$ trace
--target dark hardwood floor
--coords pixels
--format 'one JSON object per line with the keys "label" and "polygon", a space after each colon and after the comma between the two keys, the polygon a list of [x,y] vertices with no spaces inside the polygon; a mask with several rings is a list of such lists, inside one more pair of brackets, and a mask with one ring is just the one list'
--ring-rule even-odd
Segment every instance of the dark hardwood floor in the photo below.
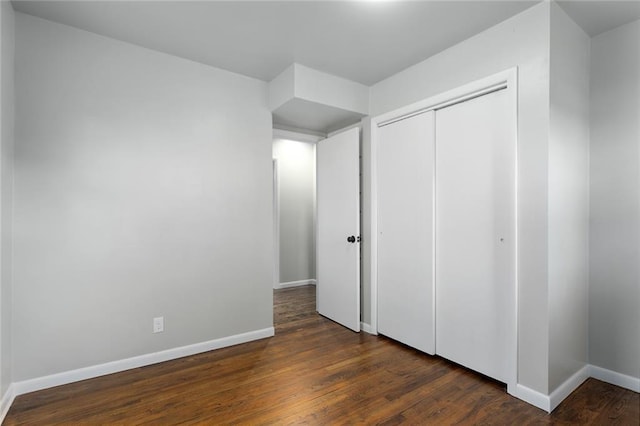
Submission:
{"label": "dark hardwood floor", "polygon": [[429,356],[385,338],[355,333],[315,314],[315,287],[306,286],[275,291],[275,337],[33,393],[17,397],[5,420],[5,425],[78,424],[285,424],[455,424],[542,425],[547,424],[640,425],[640,403],[639,394],[592,379],[588,380],[550,415],[508,395],[502,385],[438,357]]}

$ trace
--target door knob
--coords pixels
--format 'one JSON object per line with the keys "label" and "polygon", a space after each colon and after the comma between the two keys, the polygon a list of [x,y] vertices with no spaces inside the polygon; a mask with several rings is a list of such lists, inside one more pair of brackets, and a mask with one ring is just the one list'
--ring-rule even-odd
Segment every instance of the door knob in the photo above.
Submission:
{"label": "door knob", "polygon": [[356,241],[355,235],[354,237],[353,235],[348,237],[347,236],[347,241],[350,243],[355,243]]}

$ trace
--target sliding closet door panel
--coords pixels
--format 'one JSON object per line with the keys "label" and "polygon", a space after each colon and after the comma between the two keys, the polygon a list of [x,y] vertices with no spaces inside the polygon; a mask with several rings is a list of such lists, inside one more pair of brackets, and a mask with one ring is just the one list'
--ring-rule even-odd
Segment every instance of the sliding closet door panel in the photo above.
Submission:
{"label": "sliding closet door panel", "polygon": [[433,267],[433,206],[434,146],[434,112],[428,112],[387,125],[379,129],[378,154],[378,332],[430,354],[434,354]]}
{"label": "sliding closet door panel", "polygon": [[514,325],[515,281],[515,142],[509,107],[509,94],[505,89],[436,111],[436,307],[436,352],[446,358],[504,382],[508,382],[510,361],[509,333]]}

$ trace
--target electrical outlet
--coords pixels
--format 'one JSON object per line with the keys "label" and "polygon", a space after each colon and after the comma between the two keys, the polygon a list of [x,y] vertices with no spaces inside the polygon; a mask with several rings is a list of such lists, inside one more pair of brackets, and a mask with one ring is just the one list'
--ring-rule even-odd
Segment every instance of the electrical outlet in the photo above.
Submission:
{"label": "electrical outlet", "polygon": [[154,318],[153,319],[153,333],[157,333],[165,331],[164,330],[164,317],[156,317]]}

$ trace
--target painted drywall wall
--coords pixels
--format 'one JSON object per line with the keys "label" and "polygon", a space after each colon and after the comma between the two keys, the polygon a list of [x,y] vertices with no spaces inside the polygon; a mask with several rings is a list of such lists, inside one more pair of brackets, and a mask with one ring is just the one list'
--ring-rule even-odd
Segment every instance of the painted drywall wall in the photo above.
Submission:
{"label": "painted drywall wall", "polygon": [[295,76],[294,80],[295,90],[295,96],[321,104],[359,113],[365,116],[369,111],[369,88],[362,84],[349,80],[309,68],[299,64],[294,64]]}
{"label": "painted drywall wall", "polygon": [[[271,117],[266,104],[267,83],[18,13],[16,17],[16,110],[13,327],[14,333],[13,381],[17,381],[272,327],[272,271],[273,255],[271,204]],[[165,332],[152,334],[152,317],[164,316]]]}
{"label": "painted drywall wall", "polygon": [[636,21],[591,38],[591,86],[590,197],[590,277],[589,300],[589,362],[593,365],[640,379],[640,310],[638,306],[640,299],[640,86],[638,78],[640,74],[640,21]]}
{"label": "painted drywall wall", "polygon": [[273,144],[273,158],[277,159],[279,187],[280,235],[280,283],[287,283],[305,280],[315,279],[315,172],[315,143],[310,143],[284,139],[274,139]]}
{"label": "painted drywall wall", "polygon": [[331,133],[359,122],[369,112],[369,88],[361,84],[322,72],[294,63],[269,83],[269,105],[273,114],[273,122],[275,127],[282,129],[300,129],[306,132],[317,132],[323,134]]}
{"label": "painted drywall wall", "polygon": [[369,108],[369,88],[361,84],[295,63],[286,69],[269,83],[269,105],[272,111],[276,110],[292,99],[297,98],[322,105],[356,113],[367,115]]}
{"label": "painted drywall wall", "polygon": [[268,104],[271,111],[277,110],[280,107],[295,97],[295,64],[292,64],[269,83],[268,88]]}
{"label": "painted drywall wall", "polygon": [[374,173],[374,169],[371,159],[373,158],[371,140],[371,117],[369,116],[361,120],[361,192],[361,267],[361,321],[363,328],[366,332],[371,332],[373,328],[371,311],[372,289],[371,283],[372,277],[372,259],[373,251],[378,249],[372,245],[371,231],[374,219],[372,209],[373,202],[372,183],[375,178]]}
{"label": "painted drywall wall", "polygon": [[13,156],[14,134],[14,57],[15,35],[15,16],[11,3],[7,1],[0,1],[0,32],[1,36],[0,57],[0,135],[1,139],[0,154],[0,186],[1,190],[0,205],[0,397],[4,396],[12,380],[12,283],[12,224],[13,202]]}
{"label": "painted drywall wall", "polygon": [[550,84],[550,99],[548,235],[549,341],[549,394],[588,363],[588,347],[589,211],[589,64],[590,38],[556,3],[551,3]]}
{"label": "painted drywall wall", "polygon": [[[518,184],[519,292],[519,360],[518,383],[546,395],[548,388],[548,325],[546,313],[548,308],[547,277],[547,202],[549,111],[549,79],[550,3],[541,3],[473,37],[371,87],[371,112],[373,116],[396,109],[510,68],[518,66],[518,166],[519,180]],[[368,310],[363,312],[365,323],[371,319]],[[364,205],[364,215],[371,214],[370,206]],[[370,286],[370,282],[364,282],[363,286]],[[365,233],[365,241],[370,237]]]}

